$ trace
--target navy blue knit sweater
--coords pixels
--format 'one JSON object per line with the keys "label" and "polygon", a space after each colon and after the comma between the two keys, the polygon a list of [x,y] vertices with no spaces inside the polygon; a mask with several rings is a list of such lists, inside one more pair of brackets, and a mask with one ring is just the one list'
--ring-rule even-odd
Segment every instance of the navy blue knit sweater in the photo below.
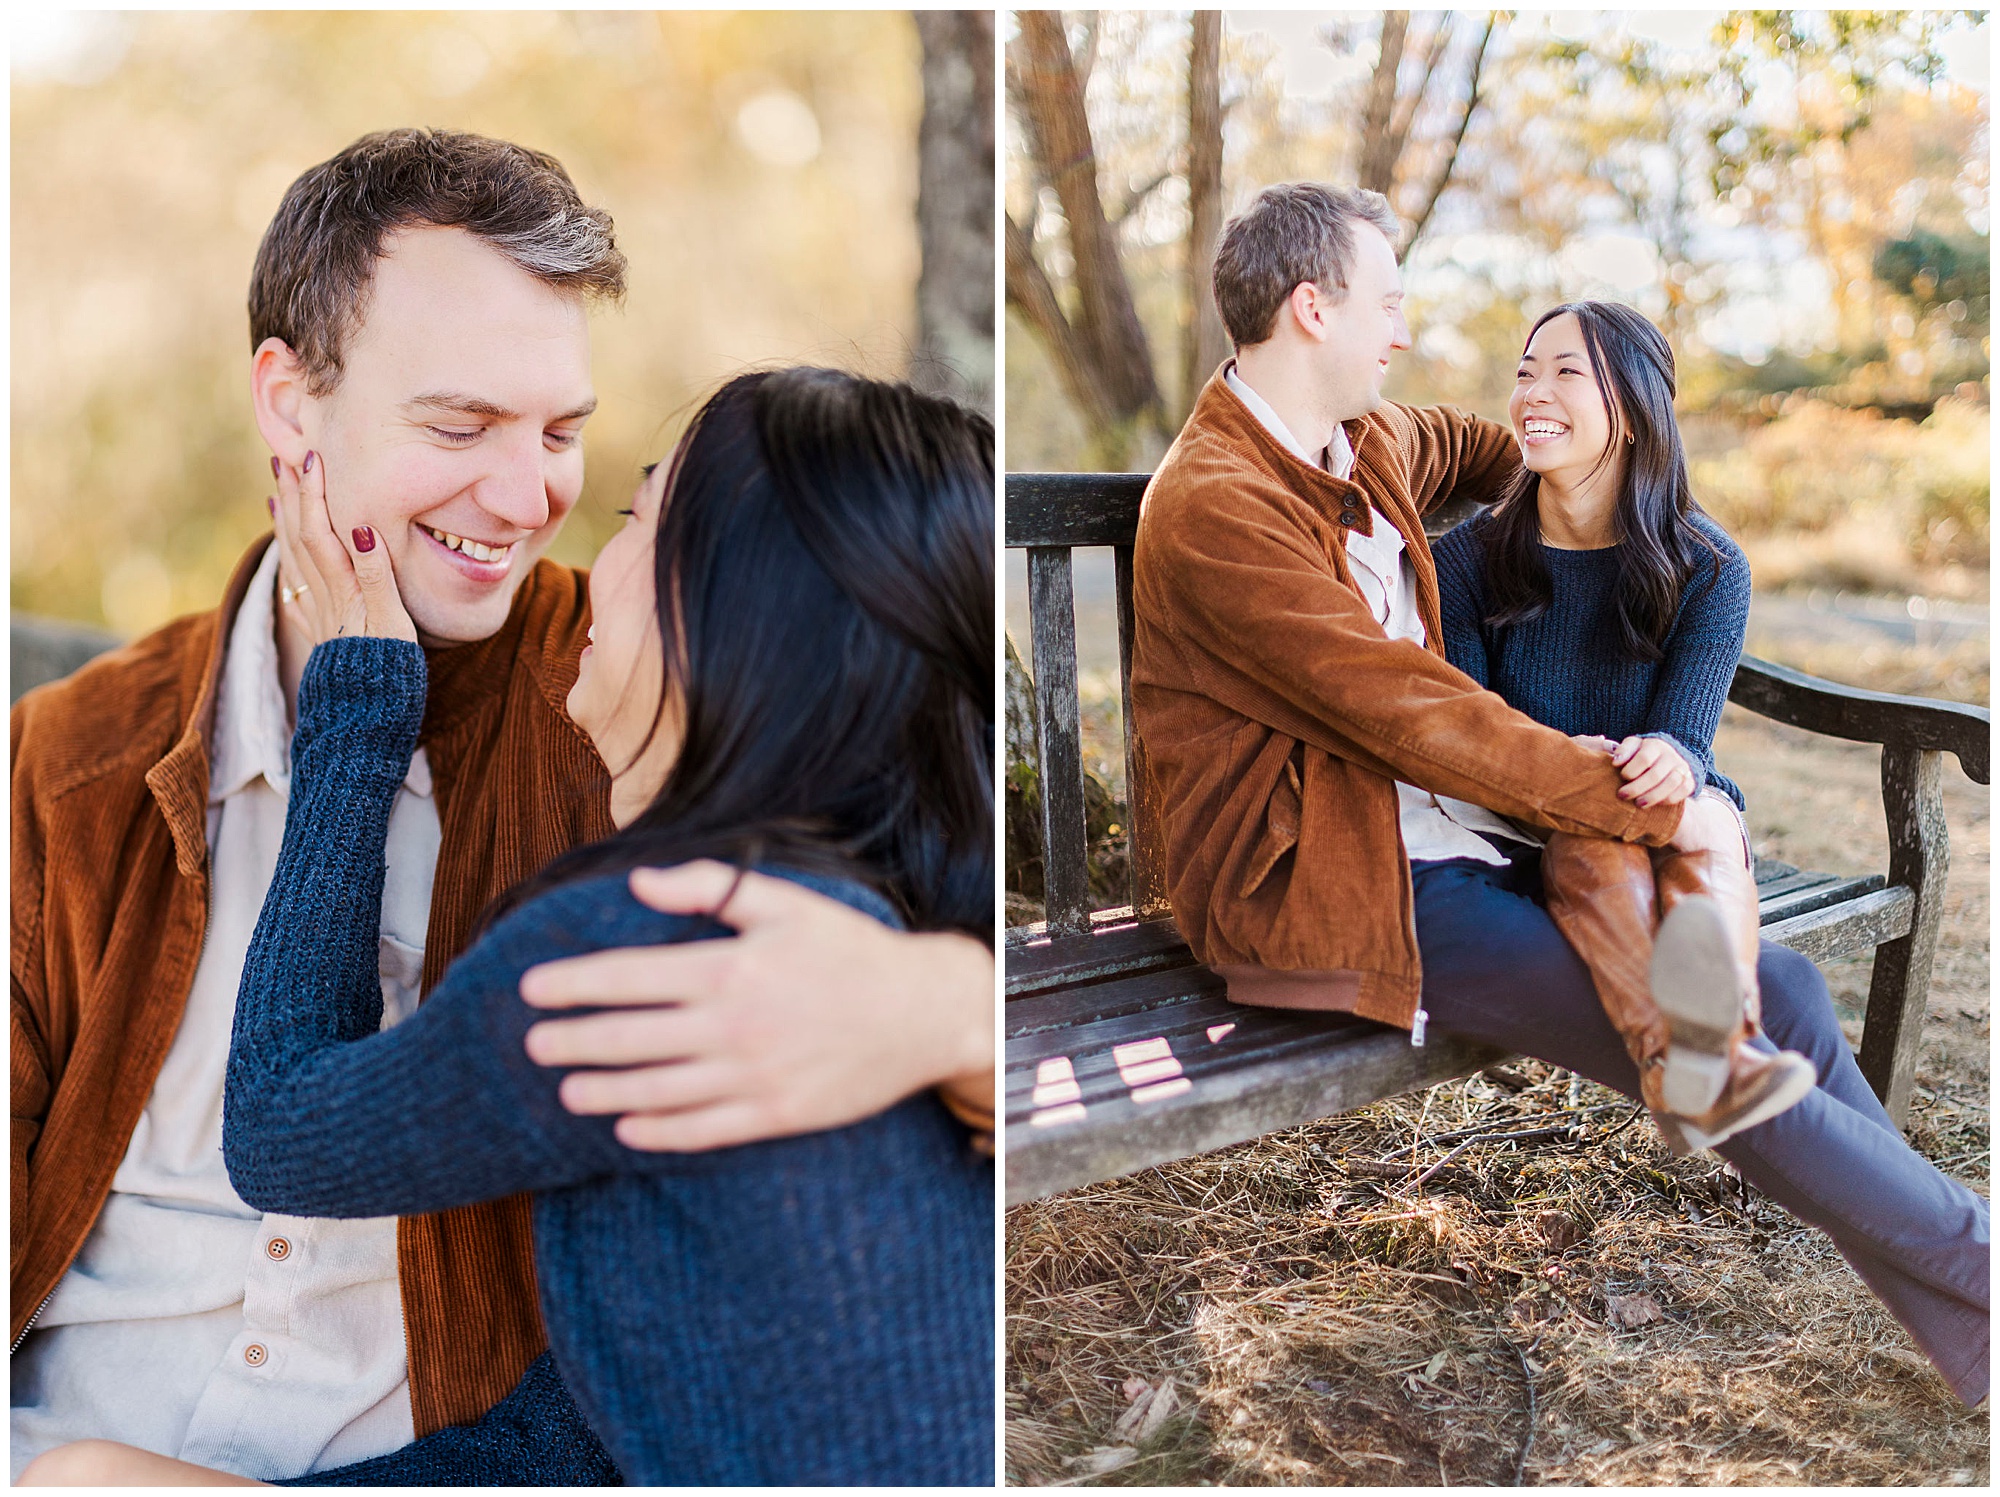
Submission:
{"label": "navy blue knit sweater", "polygon": [[[313,652],[302,683],[285,842],[243,973],[228,1071],[223,1142],[231,1179],[245,1201],[263,1210],[338,1218],[428,1212],[524,1190],[536,1192],[533,1215],[542,1306],[556,1368],[628,1484],[989,1484],[992,1479],[992,1170],[928,1093],[848,1128],[695,1155],[641,1153],[617,1144],[610,1119],[569,1115],[556,1097],[560,1075],[527,1059],[522,1036],[538,1015],[518,999],[518,978],[534,963],[597,949],[714,937],[719,926],[642,907],[619,875],[566,883],[511,910],[456,961],[413,1016],[384,1033],[376,965],[387,817],[416,743],[427,688],[424,655],[414,643],[366,638],[332,641]],[[553,1428],[539,1451],[504,1407],[454,1442],[435,1436],[365,1466],[382,1483],[612,1481],[571,1428]],[[890,922],[888,906],[860,886],[773,870]],[[533,1370],[512,1399],[561,1415]],[[540,1468],[496,1473],[508,1450],[526,1448]],[[572,1469],[552,1476],[548,1458],[566,1449]]]}
{"label": "navy blue knit sweater", "polygon": [[1636,734],[1669,741],[1689,762],[1699,784],[1716,786],[1741,808],[1742,791],[1714,766],[1713,741],[1744,642],[1751,591],[1750,569],[1739,548],[1713,520],[1697,512],[1692,521],[1723,553],[1719,575],[1699,549],[1695,576],[1685,590],[1660,662],[1631,661],[1620,649],[1615,592],[1619,550],[1539,548],[1553,583],[1553,604],[1535,619],[1495,628],[1483,621],[1491,608],[1485,573],[1485,540],[1491,515],[1484,511],[1456,527],[1434,545],[1446,654],[1453,664],[1532,718],[1567,734],[1597,734],[1617,741]]}

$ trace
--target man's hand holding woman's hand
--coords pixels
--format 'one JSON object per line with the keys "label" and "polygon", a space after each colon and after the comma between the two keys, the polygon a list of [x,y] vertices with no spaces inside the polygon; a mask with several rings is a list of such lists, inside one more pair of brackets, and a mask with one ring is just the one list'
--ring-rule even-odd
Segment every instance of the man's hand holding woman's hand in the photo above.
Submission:
{"label": "man's hand holding woman's hand", "polygon": [[325,464],[310,451],[299,468],[271,459],[279,493],[269,502],[279,550],[280,608],[286,619],[315,645],[342,636],[367,635],[416,641],[416,630],[400,596],[386,547],[371,526],[358,525],[341,534],[330,517],[325,486]]}
{"label": "man's hand holding woman's hand", "polygon": [[739,932],[734,938],[594,953],[532,968],[521,979],[522,998],[538,1008],[594,1007],[612,1011],[540,1022],[527,1032],[527,1051],[540,1065],[574,1069],[560,1085],[563,1104],[577,1114],[620,1114],[615,1135],[629,1147],[658,1151],[696,1151],[844,1126],[872,1115],[929,1086],[940,1085],[969,1112],[992,1111],[994,956],[983,944],[963,935],[895,932],[856,910],[786,880],[702,860],[666,871],[639,869],[630,876],[634,896],[663,913],[714,914]]}

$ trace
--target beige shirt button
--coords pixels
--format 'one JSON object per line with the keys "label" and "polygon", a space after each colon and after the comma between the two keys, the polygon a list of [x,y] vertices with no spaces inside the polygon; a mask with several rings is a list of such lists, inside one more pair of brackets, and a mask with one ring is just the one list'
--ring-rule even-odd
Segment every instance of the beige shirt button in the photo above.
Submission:
{"label": "beige shirt button", "polygon": [[258,1343],[250,1343],[244,1350],[243,1356],[246,1363],[253,1367],[261,1366],[267,1360],[268,1354],[266,1347]]}
{"label": "beige shirt button", "polygon": [[282,1261],[289,1256],[291,1249],[289,1242],[281,1237],[275,1237],[267,1242],[266,1249],[267,1254],[273,1261]]}

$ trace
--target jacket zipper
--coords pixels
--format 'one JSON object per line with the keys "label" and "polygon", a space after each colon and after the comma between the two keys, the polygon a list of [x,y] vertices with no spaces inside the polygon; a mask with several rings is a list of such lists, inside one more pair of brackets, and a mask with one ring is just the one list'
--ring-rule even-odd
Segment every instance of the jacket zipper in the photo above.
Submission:
{"label": "jacket zipper", "polygon": [[56,1289],[52,1287],[25,1323],[22,1330],[10,1346],[10,1358],[21,1346],[33,1329],[47,1305],[53,1299]]}

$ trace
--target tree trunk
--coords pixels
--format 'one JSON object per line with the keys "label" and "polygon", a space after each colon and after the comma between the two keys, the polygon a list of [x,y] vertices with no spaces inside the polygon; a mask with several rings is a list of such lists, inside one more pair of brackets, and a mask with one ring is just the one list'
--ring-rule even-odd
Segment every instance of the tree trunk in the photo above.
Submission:
{"label": "tree trunk", "polygon": [[1358,186],[1390,196],[1393,190],[1397,156],[1392,128],[1396,112],[1399,74],[1410,16],[1407,11],[1383,11],[1379,49],[1362,120],[1361,143],[1356,175]]}
{"label": "tree trunk", "polygon": [[1190,52],[1188,178],[1190,213],[1186,263],[1187,332],[1183,360],[1182,410],[1190,410],[1202,386],[1229,352],[1229,339],[1216,307],[1212,282],[1213,259],[1223,220],[1223,115],[1220,92],[1221,12],[1200,10],[1194,14]]}
{"label": "tree trunk", "polygon": [[[1126,428],[1143,419],[1156,427],[1161,425],[1160,397],[1148,347],[1100,195],[1094,146],[1085,110],[1083,89],[1059,12],[1023,11],[1018,15],[1023,61],[1019,76],[1030,144],[1046,181],[1053,187],[1067,222],[1078,308],[1070,322],[1101,391],[1102,403],[1116,425]],[[1100,432],[1100,438],[1117,438],[1114,432]]]}
{"label": "tree trunk", "polygon": [[922,257],[917,292],[919,350],[910,375],[917,388],[966,402],[991,415],[994,409],[995,323],[992,224],[995,161],[993,17],[991,11],[917,11],[912,13],[922,46],[923,111],[919,129],[919,180],[917,212]]}

